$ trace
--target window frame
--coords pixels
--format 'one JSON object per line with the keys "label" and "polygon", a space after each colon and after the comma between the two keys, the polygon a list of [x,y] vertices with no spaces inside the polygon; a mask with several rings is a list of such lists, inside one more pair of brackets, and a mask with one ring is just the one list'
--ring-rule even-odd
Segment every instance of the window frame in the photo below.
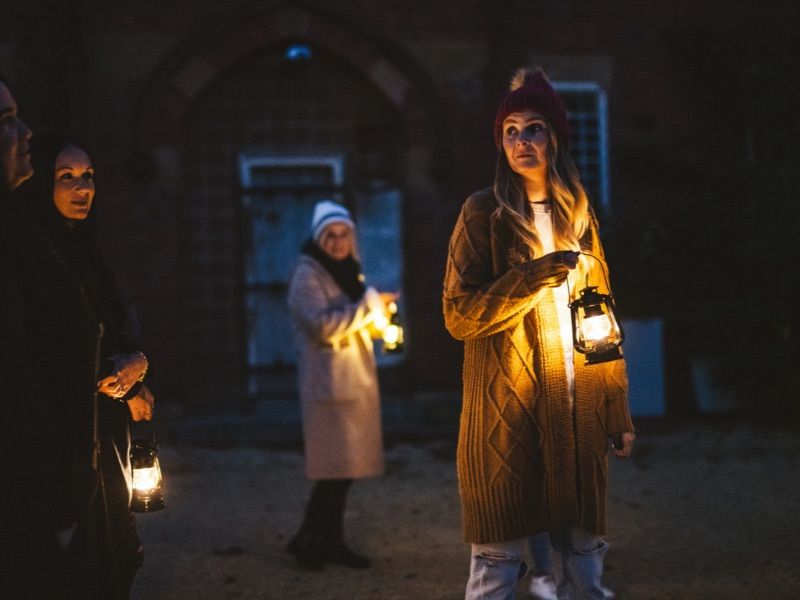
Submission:
{"label": "window frame", "polygon": [[[553,87],[559,93],[563,92],[590,93],[594,95],[598,127],[597,133],[598,137],[598,172],[599,180],[597,201],[601,210],[604,215],[610,215],[611,211],[609,151],[608,104],[607,93],[600,84],[594,81],[565,80],[565,81],[553,81]],[[568,117],[570,113],[569,106],[567,106]],[[576,159],[576,163],[580,171],[580,165]]]}

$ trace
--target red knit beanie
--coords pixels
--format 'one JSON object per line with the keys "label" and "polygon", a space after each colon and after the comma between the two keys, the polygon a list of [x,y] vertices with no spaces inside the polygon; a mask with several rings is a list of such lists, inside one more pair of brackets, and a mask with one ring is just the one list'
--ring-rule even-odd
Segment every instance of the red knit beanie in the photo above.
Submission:
{"label": "red knit beanie", "polygon": [[512,78],[509,91],[499,106],[496,116],[494,130],[495,143],[499,150],[502,146],[502,124],[506,117],[512,113],[533,110],[545,117],[557,133],[564,144],[568,146],[570,132],[566,109],[564,103],[550,84],[542,70],[538,68],[534,70],[519,69]]}

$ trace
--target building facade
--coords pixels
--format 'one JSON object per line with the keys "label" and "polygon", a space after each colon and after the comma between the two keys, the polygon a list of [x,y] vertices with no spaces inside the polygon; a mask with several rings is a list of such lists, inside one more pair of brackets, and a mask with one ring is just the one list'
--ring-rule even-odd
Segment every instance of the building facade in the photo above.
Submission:
{"label": "building facade", "polygon": [[[96,161],[102,240],[128,299],[136,327],[153,360],[153,379],[160,394],[192,411],[247,410],[256,403],[294,395],[293,351],[284,299],[288,277],[317,199],[332,198],[348,204],[356,217],[367,278],[379,287],[398,290],[408,343],[403,355],[380,357],[384,389],[397,392],[458,389],[462,350],[445,332],[441,316],[441,285],[449,233],[466,195],[491,184],[496,156],[491,130],[495,108],[515,68],[542,65],[567,101],[573,130],[572,149],[604,226],[646,222],[652,209],[676,194],[690,193],[694,184],[675,179],[673,157],[701,163],[704,150],[745,155],[744,139],[725,124],[732,107],[718,104],[713,85],[698,88],[685,42],[705,31],[729,34],[744,30],[765,16],[745,2],[585,2],[463,0],[458,3],[421,3],[395,0],[304,2],[136,2],[126,6],[89,0],[54,12],[48,3],[6,0],[0,25],[0,69],[13,81],[24,115],[34,130],[65,129],[86,142]],[[630,305],[631,313],[648,314],[647,306]]]}

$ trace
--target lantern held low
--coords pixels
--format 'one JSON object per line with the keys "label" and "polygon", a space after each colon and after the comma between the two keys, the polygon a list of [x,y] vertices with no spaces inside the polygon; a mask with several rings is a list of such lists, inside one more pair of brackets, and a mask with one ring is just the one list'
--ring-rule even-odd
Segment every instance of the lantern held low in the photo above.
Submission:
{"label": "lantern held low", "polygon": [[131,459],[133,475],[133,487],[132,510],[141,513],[152,512],[165,508],[165,501],[162,486],[162,475],[158,458],[158,450],[154,441],[140,441],[132,442],[131,451]]}
{"label": "lantern held low", "polygon": [[[621,359],[620,347],[624,340],[624,333],[619,321],[616,316],[613,299],[610,295],[599,293],[597,286],[589,286],[587,276],[587,286],[580,291],[578,298],[569,303],[571,314],[574,346],[575,350],[586,355],[586,364],[591,365]],[[603,263],[590,254],[582,253],[595,259]]]}
{"label": "lantern held low", "polygon": [[404,339],[404,332],[400,320],[398,312],[398,307],[395,302],[391,302],[387,308],[390,315],[388,323],[382,330],[383,348],[384,352],[398,353],[403,351]]}

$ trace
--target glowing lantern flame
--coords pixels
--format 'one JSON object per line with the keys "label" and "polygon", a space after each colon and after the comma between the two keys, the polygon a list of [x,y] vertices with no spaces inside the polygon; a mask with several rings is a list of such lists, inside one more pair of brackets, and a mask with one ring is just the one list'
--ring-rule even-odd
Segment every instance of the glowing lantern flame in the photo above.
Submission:
{"label": "glowing lantern flame", "polygon": [[612,328],[611,323],[607,315],[603,314],[585,319],[581,325],[583,337],[588,340],[598,341],[608,338],[611,333]]}
{"label": "glowing lantern flame", "polygon": [[160,484],[161,476],[158,468],[154,466],[153,467],[133,469],[133,489],[138,492],[150,492],[157,488]]}

